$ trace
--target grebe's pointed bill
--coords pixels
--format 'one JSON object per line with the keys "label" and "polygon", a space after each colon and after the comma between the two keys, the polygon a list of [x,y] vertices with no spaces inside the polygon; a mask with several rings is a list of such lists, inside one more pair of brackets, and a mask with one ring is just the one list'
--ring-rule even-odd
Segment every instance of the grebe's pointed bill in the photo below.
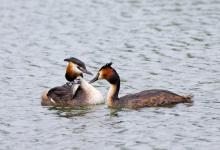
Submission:
{"label": "grebe's pointed bill", "polygon": [[91,75],[93,75],[91,72],[84,68],[80,67],[77,68],[82,71],[84,73]]}
{"label": "grebe's pointed bill", "polygon": [[97,75],[89,82],[90,84],[93,83],[99,79],[99,73],[97,73]]}

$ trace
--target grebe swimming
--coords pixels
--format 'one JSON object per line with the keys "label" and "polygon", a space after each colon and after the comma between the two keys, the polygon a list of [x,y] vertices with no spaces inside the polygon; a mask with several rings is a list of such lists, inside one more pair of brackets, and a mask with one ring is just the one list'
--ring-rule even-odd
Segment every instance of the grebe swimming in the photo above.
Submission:
{"label": "grebe swimming", "polygon": [[83,73],[92,74],[86,68],[85,64],[77,58],[71,57],[63,60],[68,62],[68,64],[66,68],[66,72],[65,76],[68,81],[71,81],[61,86],[55,87],[49,90],[50,91],[45,91],[42,95],[42,99],[41,104],[44,106],[65,106],[70,107],[87,105],[94,104],[99,104],[104,103],[104,99],[102,95],[99,91],[86,81],[83,78]]}
{"label": "grebe swimming", "polygon": [[165,90],[156,89],[150,90],[146,90],[138,93],[132,94],[127,95],[119,98],[118,96],[120,88],[120,78],[118,74],[115,69],[111,67],[112,63],[109,63],[100,68],[95,78],[90,81],[90,83],[92,83],[98,80],[103,79],[107,80],[110,84],[110,88],[108,93],[107,96],[107,103],[109,107],[116,107],[137,108],[143,107],[158,106],[167,106],[167,105],[180,103],[191,102],[191,97],[189,96],[181,96],[172,92]]}

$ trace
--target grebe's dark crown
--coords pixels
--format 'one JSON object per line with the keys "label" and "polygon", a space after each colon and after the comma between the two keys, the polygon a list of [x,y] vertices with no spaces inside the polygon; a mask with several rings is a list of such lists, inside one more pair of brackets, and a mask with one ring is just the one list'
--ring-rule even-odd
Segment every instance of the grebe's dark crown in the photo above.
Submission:
{"label": "grebe's dark crown", "polygon": [[92,75],[92,73],[87,70],[85,64],[85,63],[78,59],[74,57],[72,57],[64,59],[64,61],[71,62],[78,65],[78,67],[76,67],[84,73],[86,73]]}
{"label": "grebe's dark crown", "polygon": [[72,62],[85,69],[86,69],[85,63],[78,59],[74,57],[72,57],[64,59],[64,61]]}
{"label": "grebe's dark crown", "polygon": [[110,63],[108,63],[101,67],[100,70],[107,68],[113,68],[111,67],[112,63],[111,61]]}

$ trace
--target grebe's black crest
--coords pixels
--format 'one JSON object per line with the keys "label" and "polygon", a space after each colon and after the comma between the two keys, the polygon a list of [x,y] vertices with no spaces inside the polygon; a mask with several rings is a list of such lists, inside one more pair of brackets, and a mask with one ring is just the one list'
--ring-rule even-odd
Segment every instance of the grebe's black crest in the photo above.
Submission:
{"label": "grebe's black crest", "polygon": [[86,69],[85,63],[78,59],[74,57],[72,57],[64,59],[64,61],[72,62],[76,64],[85,69]]}
{"label": "grebe's black crest", "polygon": [[111,62],[109,63],[108,63],[100,68],[100,70],[107,68],[111,68],[112,62]]}

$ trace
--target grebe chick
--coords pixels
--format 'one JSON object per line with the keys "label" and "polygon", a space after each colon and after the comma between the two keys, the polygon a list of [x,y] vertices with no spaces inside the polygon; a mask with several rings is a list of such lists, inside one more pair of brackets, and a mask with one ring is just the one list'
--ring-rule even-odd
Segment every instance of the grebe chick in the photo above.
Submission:
{"label": "grebe chick", "polygon": [[68,81],[71,81],[61,86],[55,87],[43,93],[42,98],[41,104],[44,106],[67,106],[69,107],[86,105],[93,104],[99,104],[104,103],[104,99],[101,93],[90,84],[86,81],[83,78],[83,73],[92,74],[92,73],[87,70],[85,64],[77,58],[71,57],[63,60],[68,62],[68,64],[66,68],[66,72],[65,76]]}
{"label": "grebe chick", "polygon": [[109,91],[107,95],[107,103],[109,107],[120,108],[124,107],[127,108],[139,108],[143,107],[160,106],[167,106],[167,105],[180,103],[191,102],[191,97],[189,96],[181,96],[172,92],[165,90],[156,89],[150,90],[146,90],[138,93],[132,94],[127,95],[119,98],[118,96],[120,88],[120,78],[118,74],[115,69],[111,67],[112,63],[109,63],[100,68],[95,78],[90,81],[90,83],[92,83],[98,80],[103,79],[107,80],[111,85]]}

